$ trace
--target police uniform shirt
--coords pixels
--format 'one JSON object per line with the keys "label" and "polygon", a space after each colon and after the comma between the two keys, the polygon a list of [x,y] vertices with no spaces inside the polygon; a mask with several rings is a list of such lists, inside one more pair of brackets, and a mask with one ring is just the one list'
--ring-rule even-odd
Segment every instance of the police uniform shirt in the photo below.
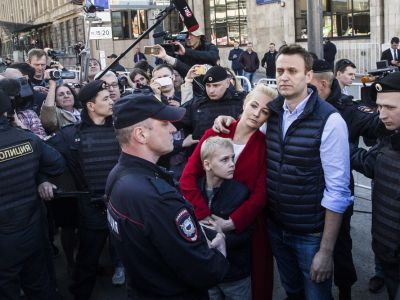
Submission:
{"label": "police uniform shirt", "polygon": [[[176,299],[197,299],[199,295],[206,295],[207,289],[220,282],[228,270],[228,263],[222,254],[214,249],[209,249],[199,225],[195,219],[192,206],[178,193],[169,176],[158,167],[150,162],[137,157],[128,155],[123,153],[118,164],[110,173],[107,183],[106,194],[109,194],[110,185],[112,185],[107,215],[112,239],[121,258],[129,276],[128,286],[139,296],[154,298],[170,296]],[[120,172],[128,172],[123,177]]]}

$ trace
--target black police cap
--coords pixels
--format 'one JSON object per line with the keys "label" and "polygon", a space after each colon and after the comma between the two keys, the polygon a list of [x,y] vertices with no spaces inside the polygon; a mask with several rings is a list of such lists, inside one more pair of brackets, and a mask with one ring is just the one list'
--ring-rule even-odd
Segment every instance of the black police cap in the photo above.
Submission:
{"label": "black police cap", "polygon": [[228,78],[228,76],[227,72],[223,67],[219,66],[214,66],[207,71],[204,77],[203,82],[204,84],[209,83],[214,83],[219,82]]}
{"label": "black police cap", "polygon": [[106,89],[106,85],[105,81],[101,80],[95,80],[88,83],[84,86],[81,89],[79,93],[78,97],[81,103],[85,106],[86,103],[92,100],[97,96],[98,92],[99,92]]}
{"label": "black police cap", "polygon": [[394,73],[390,73],[375,83],[375,88],[378,93],[393,92],[400,92],[400,72],[392,72]]}
{"label": "black police cap", "polygon": [[138,123],[147,119],[152,118],[160,120],[173,122],[182,119],[186,111],[186,109],[180,107],[168,106],[161,102],[153,95],[140,94],[138,95],[129,95],[122,98],[113,105],[113,117],[114,127],[117,129],[125,128]]}
{"label": "black police cap", "polygon": [[315,60],[312,67],[313,72],[316,73],[332,72],[332,69],[330,65],[327,61],[319,59],[317,60]]}

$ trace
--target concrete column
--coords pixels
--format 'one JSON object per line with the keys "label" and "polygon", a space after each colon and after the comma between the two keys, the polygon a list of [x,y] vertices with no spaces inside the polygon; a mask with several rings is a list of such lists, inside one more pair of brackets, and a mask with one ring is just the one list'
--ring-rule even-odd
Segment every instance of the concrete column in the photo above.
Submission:
{"label": "concrete column", "polygon": [[323,58],[322,37],[322,4],[321,0],[307,0],[307,32],[308,46],[308,50],[315,53],[319,57]]}

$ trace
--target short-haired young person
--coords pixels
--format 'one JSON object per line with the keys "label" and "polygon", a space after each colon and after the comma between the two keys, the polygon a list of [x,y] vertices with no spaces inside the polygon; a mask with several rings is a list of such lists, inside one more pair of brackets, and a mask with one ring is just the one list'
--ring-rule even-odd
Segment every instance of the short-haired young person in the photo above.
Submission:
{"label": "short-haired young person", "polygon": [[354,79],[355,81],[356,68],[355,64],[351,61],[347,59],[342,59],[338,61],[337,62],[335,68],[335,73],[336,79],[337,79],[342,90],[342,94],[349,95],[348,86],[350,86],[353,82]]}
{"label": "short-haired young person", "polygon": [[[249,191],[247,187],[239,182],[233,179],[235,166],[234,157],[234,147],[231,139],[214,136],[207,139],[203,142],[200,152],[203,167],[205,171],[205,176],[198,179],[198,184],[211,213],[225,219],[248,198]],[[209,290],[209,296],[211,300],[227,299],[238,300],[252,299],[250,271],[251,273],[251,239],[252,227],[248,227],[245,231],[239,232],[232,230],[226,233],[227,258],[230,264],[229,270],[223,281]],[[207,225],[207,220],[203,224]]]}

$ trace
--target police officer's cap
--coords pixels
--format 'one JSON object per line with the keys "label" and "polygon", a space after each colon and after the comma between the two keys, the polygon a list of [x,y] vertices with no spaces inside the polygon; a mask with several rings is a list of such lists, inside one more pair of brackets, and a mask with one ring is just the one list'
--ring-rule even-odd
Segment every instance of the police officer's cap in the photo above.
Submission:
{"label": "police officer's cap", "polygon": [[392,72],[394,73],[390,73],[386,76],[379,80],[375,83],[375,88],[378,93],[393,92],[400,92],[400,72]]}
{"label": "police officer's cap", "polygon": [[101,80],[95,80],[88,83],[84,86],[81,89],[78,96],[80,102],[85,106],[86,103],[96,98],[97,94],[101,91],[106,89],[106,85],[105,81]]}
{"label": "police officer's cap", "polygon": [[186,111],[184,108],[171,106],[166,105],[158,100],[154,95],[144,94],[138,95],[129,95],[122,98],[113,105],[113,117],[114,127],[117,129],[125,128],[150,118],[173,122],[182,119]]}
{"label": "police officer's cap", "polygon": [[312,69],[314,73],[319,73],[332,72],[332,69],[330,65],[327,61],[319,59],[317,60],[315,60],[313,64]]}
{"label": "police officer's cap", "polygon": [[9,97],[4,91],[0,89],[0,116],[7,112],[11,109],[11,101]]}
{"label": "police officer's cap", "polygon": [[227,72],[223,67],[219,66],[214,66],[207,71],[204,77],[203,82],[204,84],[209,83],[214,83],[222,81],[228,78],[228,76]]}

